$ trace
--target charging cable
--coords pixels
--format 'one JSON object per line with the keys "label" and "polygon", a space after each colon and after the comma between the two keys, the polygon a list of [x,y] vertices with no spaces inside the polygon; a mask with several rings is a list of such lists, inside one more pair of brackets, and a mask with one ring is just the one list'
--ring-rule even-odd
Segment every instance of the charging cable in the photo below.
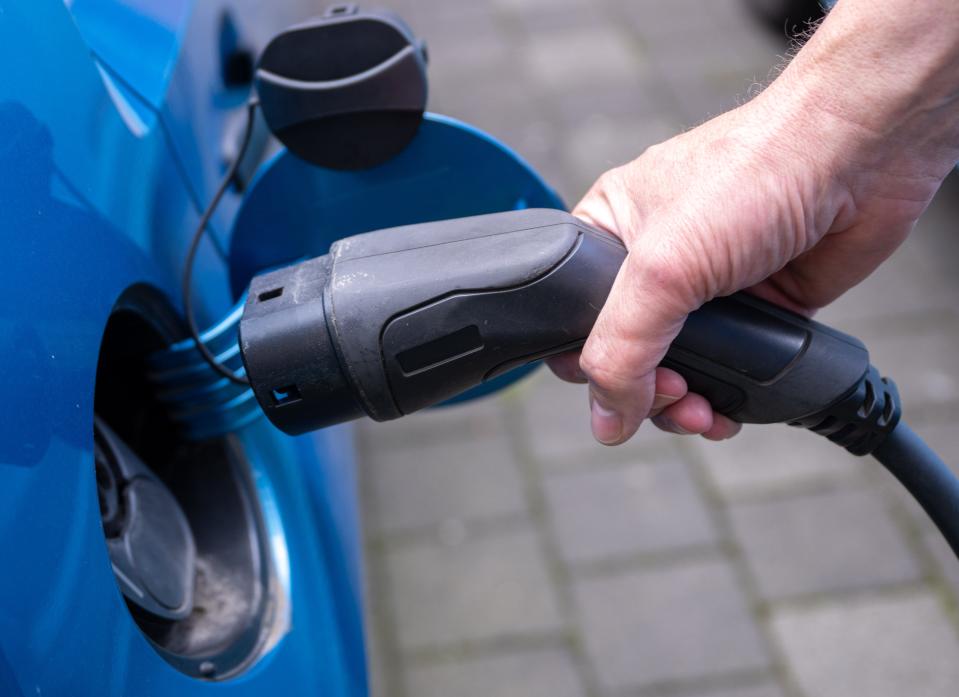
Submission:
{"label": "charging cable", "polygon": [[204,211],[194,232],[185,261],[181,287],[186,320],[189,333],[202,357],[213,370],[234,383],[246,386],[250,384],[247,375],[235,373],[218,359],[205,344],[200,336],[196,322],[192,298],[192,285],[193,269],[199,245],[207,229],[211,218],[228,187],[234,179],[251,140],[256,110],[259,103],[254,97],[246,105],[246,121],[240,146],[236,155],[223,177],[214,195]]}

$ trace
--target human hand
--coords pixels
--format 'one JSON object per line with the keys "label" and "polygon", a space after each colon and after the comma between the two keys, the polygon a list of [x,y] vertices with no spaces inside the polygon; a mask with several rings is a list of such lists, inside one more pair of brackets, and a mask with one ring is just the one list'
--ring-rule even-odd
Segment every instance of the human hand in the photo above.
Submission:
{"label": "human hand", "polygon": [[740,425],[714,412],[703,397],[688,392],[681,375],[658,366],[688,314],[708,300],[744,289],[806,315],[831,302],[874,270],[904,240],[948,171],[948,160],[915,161],[894,137],[877,138],[864,124],[799,108],[802,101],[770,89],[752,102],[646,151],[639,159],[603,174],[573,212],[579,217],[622,238],[629,252],[582,353],[554,357],[548,363],[562,379],[590,383],[591,425],[596,439],[610,445],[630,439],[648,414],[661,429],[722,440],[736,434]]}

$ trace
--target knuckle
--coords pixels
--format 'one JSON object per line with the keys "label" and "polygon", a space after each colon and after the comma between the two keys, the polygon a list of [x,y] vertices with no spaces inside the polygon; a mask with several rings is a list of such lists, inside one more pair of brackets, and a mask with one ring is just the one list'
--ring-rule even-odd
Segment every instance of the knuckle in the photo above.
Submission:
{"label": "knuckle", "polygon": [[638,159],[642,159],[646,161],[661,159],[670,152],[672,147],[671,143],[667,140],[650,145],[645,148]]}
{"label": "knuckle", "polygon": [[662,302],[688,311],[695,308],[705,300],[709,293],[711,273],[697,259],[697,253],[689,248],[693,245],[680,233],[668,233],[659,237],[641,257],[636,259],[635,263],[639,268],[635,270],[643,275],[645,292],[654,292]]}
{"label": "knuckle", "polygon": [[600,175],[598,181],[604,189],[620,187],[623,181],[623,166],[618,166],[607,170]]}
{"label": "knuckle", "polygon": [[589,352],[585,350],[580,360],[580,367],[590,381],[603,392],[614,393],[621,391],[628,380],[624,377],[623,367],[613,353],[606,348],[607,344],[598,341]]}

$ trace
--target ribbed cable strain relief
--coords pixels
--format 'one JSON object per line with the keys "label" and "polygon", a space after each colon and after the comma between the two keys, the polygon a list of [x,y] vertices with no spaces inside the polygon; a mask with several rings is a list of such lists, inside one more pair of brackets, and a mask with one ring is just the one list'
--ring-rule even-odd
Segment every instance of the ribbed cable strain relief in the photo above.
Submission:
{"label": "ribbed cable strain relief", "polygon": [[815,414],[791,423],[790,425],[801,426],[826,437],[855,455],[867,455],[874,451],[895,428],[901,418],[901,403],[897,387],[891,379],[882,377],[876,369],[871,365],[854,389],[836,403]]}

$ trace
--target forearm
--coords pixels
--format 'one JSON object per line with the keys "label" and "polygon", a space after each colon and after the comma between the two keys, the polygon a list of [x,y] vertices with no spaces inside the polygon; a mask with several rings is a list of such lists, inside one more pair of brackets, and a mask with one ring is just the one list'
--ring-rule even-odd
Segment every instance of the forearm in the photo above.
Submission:
{"label": "forearm", "polygon": [[793,111],[793,117],[806,123],[808,130],[819,129],[825,147],[836,147],[840,156],[858,166],[885,169],[906,178],[943,177],[959,157],[959,3],[954,0],[883,0],[841,0],[763,98],[777,104],[777,109]]}

